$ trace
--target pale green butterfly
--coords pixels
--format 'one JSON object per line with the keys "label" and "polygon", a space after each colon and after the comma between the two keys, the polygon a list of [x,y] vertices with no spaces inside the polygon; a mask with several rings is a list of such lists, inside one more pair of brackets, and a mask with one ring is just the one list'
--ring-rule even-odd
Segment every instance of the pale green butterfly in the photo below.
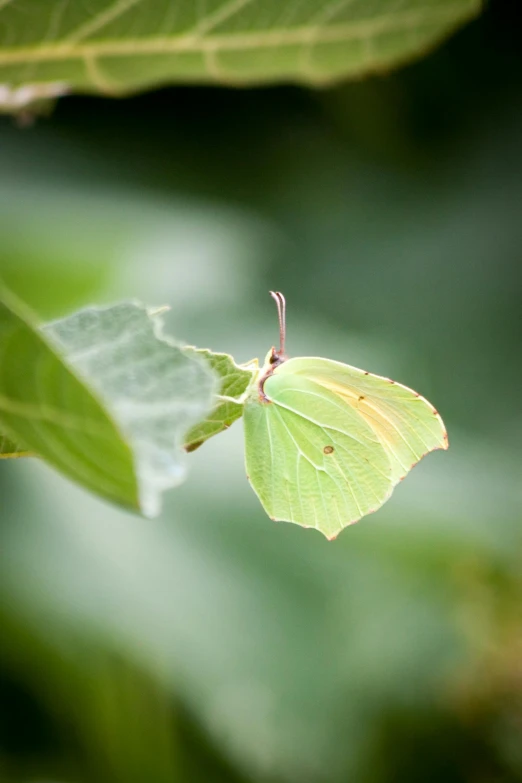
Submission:
{"label": "pale green butterfly", "polygon": [[270,350],[245,403],[244,420],[247,475],[266,512],[273,520],[286,521],[317,529],[329,539],[335,538],[342,529],[382,506],[397,484],[422,457],[434,449],[448,449],[447,434],[441,417],[432,405],[415,391],[391,380],[333,360],[310,357],[287,359],[285,353],[285,299],[280,292],[270,292],[278,307],[280,331],[280,348]]}

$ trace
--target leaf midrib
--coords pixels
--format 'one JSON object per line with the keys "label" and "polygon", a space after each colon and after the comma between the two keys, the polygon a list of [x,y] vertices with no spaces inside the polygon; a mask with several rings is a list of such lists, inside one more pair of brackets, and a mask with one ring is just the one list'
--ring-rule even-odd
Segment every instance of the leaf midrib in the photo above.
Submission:
{"label": "leaf midrib", "polygon": [[100,425],[95,421],[61,411],[50,406],[43,404],[24,403],[0,394],[0,416],[2,411],[5,413],[61,426],[68,429],[99,435],[107,435],[106,428]]}
{"label": "leaf midrib", "polygon": [[449,20],[457,26],[461,17],[466,18],[472,9],[480,10],[476,0],[466,0],[456,14],[455,9],[426,9],[419,11],[391,14],[343,25],[320,27],[301,27],[290,30],[286,29],[216,35],[203,37],[198,33],[148,38],[77,43],[73,41],[27,47],[14,47],[0,51],[0,64],[38,62],[96,56],[139,55],[196,52],[237,51],[305,44],[313,47],[317,44],[339,42],[360,38],[367,38],[379,33],[384,33],[409,27],[413,30],[417,26]]}

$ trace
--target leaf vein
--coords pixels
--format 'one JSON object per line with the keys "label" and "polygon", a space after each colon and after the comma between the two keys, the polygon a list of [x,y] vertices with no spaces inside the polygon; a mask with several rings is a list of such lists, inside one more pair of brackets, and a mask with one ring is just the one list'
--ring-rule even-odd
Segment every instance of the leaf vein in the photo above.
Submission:
{"label": "leaf vein", "polygon": [[[283,45],[299,45],[305,43],[315,28],[301,27],[290,30],[274,30],[216,35],[201,39],[185,33],[174,37],[135,38],[122,41],[114,40],[85,43],[74,46],[75,41],[71,40],[53,45],[30,47],[14,47],[0,52],[0,64],[25,63],[32,61],[51,61],[83,58],[87,53],[97,56],[140,55],[212,50],[240,51],[258,48],[271,48]],[[454,9],[424,9],[424,11],[389,14],[348,24],[322,28],[316,36],[316,43],[341,42],[377,35],[422,25],[441,23],[447,20],[457,22],[459,18]],[[469,0],[462,8],[462,18],[477,7],[476,0]]]}

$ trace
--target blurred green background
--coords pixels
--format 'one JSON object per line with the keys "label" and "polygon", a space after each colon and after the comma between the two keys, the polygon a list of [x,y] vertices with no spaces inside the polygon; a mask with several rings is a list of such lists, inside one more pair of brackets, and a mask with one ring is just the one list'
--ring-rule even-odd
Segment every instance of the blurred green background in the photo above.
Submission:
{"label": "blurred green background", "polygon": [[135,297],[154,305],[169,304],[168,331],[190,343],[232,353],[238,362],[264,355],[277,338],[276,313],[267,289],[283,290],[288,300],[288,351],[294,355],[322,355],[393,377],[417,389],[439,408],[449,429],[450,451],[432,454],[418,466],[385,507],[329,543],[318,534],[268,520],[245,480],[241,423],[191,455],[188,483],[168,494],[162,518],[150,522],[116,510],[72,485],[34,459],[0,463],[0,780],[4,783],[158,783],[212,781],[288,783],[430,781],[488,783],[522,780],[522,502],[521,463],[522,40],[510,2],[498,3],[432,55],[400,71],[320,92],[288,87],[247,90],[175,88],[122,101],[77,97],[61,100],[51,114],[23,128],[7,116],[0,120],[0,274],[45,319],[84,305]]}

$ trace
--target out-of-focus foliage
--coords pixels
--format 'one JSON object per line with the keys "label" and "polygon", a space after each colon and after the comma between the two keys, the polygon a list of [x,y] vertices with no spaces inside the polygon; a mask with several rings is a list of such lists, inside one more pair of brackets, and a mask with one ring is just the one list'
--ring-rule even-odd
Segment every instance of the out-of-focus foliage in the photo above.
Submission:
{"label": "out-of-focus foliage", "polygon": [[0,776],[3,781],[119,782],[209,781],[410,783],[513,783],[522,779],[521,732],[522,558],[520,298],[522,118],[520,41],[507,4],[499,4],[427,60],[393,75],[318,93],[287,88],[244,92],[186,87],[125,102],[66,98],[51,116],[23,129],[5,118],[0,125],[0,270],[7,283],[44,318],[59,316],[80,305],[132,297],[172,306],[167,331],[194,344],[231,353],[239,362],[263,355],[278,337],[268,289],[284,290],[289,304],[288,350],[291,355],[324,355],[403,380],[435,402],[449,429],[451,447],[424,460],[381,511],[347,530],[332,545],[313,532],[268,522],[244,477],[241,423],[192,453],[189,482],[169,494],[164,515],[151,523],[118,511],[69,484],[36,460],[0,461]]}
{"label": "out-of-focus foliage", "polygon": [[124,94],[147,86],[177,82],[205,82],[243,84],[293,79],[315,83],[371,72],[411,59],[437,43],[481,9],[481,0],[292,0],[195,0],[92,0],[88,3],[68,3],[63,0],[0,0],[0,110],[14,111],[77,90],[113,95]]}

